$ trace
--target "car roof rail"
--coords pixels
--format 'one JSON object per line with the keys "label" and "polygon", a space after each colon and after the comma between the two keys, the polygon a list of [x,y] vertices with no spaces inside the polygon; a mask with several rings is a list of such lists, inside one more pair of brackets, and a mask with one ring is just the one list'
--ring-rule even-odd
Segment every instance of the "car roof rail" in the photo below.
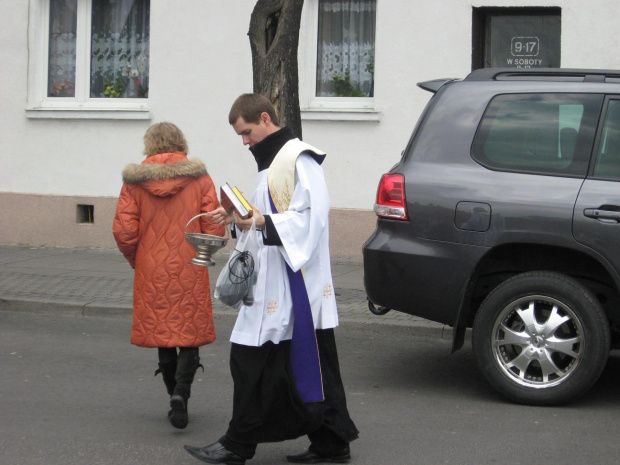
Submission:
{"label": "car roof rail", "polygon": [[483,68],[472,71],[465,79],[467,81],[510,80],[546,80],[563,81],[561,80],[588,82],[605,82],[605,78],[612,78],[616,79],[620,78],[620,70],[583,69],[561,68]]}
{"label": "car roof rail", "polygon": [[425,90],[430,92],[435,93],[443,86],[448,83],[456,81],[461,79],[451,78],[446,78],[442,79],[439,79],[428,81],[421,82],[417,83],[417,86]]}

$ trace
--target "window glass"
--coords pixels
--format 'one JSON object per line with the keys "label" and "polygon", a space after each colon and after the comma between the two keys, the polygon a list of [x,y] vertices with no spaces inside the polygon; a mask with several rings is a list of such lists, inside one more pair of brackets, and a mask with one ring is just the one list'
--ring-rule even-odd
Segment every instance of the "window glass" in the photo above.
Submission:
{"label": "window glass", "polygon": [[592,174],[596,177],[611,179],[620,180],[620,100],[611,100],[609,103],[606,117],[602,132],[595,166]]}
{"label": "window glass", "polygon": [[372,97],[374,93],[374,65],[376,0],[319,0],[316,91],[316,97]]}
{"label": "window glass", "polygon": [[90,91],[90,97],[131,98],[144,98],[148,96],[149,71],[149,0],[95,0],[92,5]]}
{"label": "window glass", "polygon": [[49,35],[48,66],[48,72],[47,93],[48,97],[73,97],[75,91],[76,69],[76,42],[77,20],[77,0],[50,0]]}
{"label": "window glass", "polygon": [[475,139],[472,150],[473,157],[482,164],[492,169],[574,176],[585,176],[591,151],[597,119],[603,97],[596,95],[553,94],[518,94],[516,95],[502,95],[494,98],[486,111]]}
{"label": "window glass", "polygon": [[561,61],[561,10],[557,8],[484,8],[474,8],[473,21],[473,69],[492,67],[525,68],[550,67],[560,67]]}
{"label": "window glass", "polygon": [[[148,98],[149,74],[149,54],[150,0],[49,0],[48,74],[47,97],[73,97],[77,102],[91,98]],[[77,31],[89,31],[84,33]]]}

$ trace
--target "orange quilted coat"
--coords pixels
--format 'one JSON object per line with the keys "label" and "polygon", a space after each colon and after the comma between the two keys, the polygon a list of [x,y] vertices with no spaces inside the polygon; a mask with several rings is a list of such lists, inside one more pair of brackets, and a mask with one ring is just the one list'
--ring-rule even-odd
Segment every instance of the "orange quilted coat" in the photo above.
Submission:
{"label": "orange quilted coat", "polygon": [[[213,183],[203,163],[196,159],[189,160],[181,151],[148,156],[140,165],[130,164],[123,171],[123,183],[113,224],[113,233],[119,248],[135,271],[134,280],[132,343],[142,347],[198,347],[215,341],[208,271],[206,267],[191,264],[190,260],[196,255],[195,248],[185,240],[185,229],[189,220],[197,214],[215,209],[219,204]],[[203,215],[191,222],[186,231],[223,236],[226,230]]]}

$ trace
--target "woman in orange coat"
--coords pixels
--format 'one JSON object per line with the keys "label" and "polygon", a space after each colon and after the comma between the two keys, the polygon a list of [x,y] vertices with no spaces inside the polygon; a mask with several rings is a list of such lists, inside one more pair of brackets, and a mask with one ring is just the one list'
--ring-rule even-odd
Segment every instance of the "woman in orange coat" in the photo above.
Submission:
{"label": "woman in orange coat", "polygon": [[176,125],[164,122],[152,125],[144,135],[145,154],[147,158],[139,165],[130,163],[123,171],[123,182],[112,229],[118,247],[134,270],[133,324],[130,342],[141,347],[158,348],[159,366],[156,375],[161,372],[170,398],[169,420],[175,428],[184,428],[188,425],[187,403],[196,370],[201,367],[198,348],[215,340],[208,271],[206,267],[194,265],[189,262],[196,254],[192,245],[185,240],[185,230],[221,236],[225,234],[225,228],[213,222],[206,216],[202,216],[187,224],[195,215],[214,210],[219,204],[213,183],[202,161],[187,158],[188,149],[184,135]]}

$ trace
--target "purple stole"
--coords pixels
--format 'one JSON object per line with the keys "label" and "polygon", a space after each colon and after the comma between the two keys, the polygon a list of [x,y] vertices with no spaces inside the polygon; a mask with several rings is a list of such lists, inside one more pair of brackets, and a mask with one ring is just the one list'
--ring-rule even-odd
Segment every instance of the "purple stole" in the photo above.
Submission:
{"label": "purple stole", "polygon": [[[301,269],[295,273],[285,261],[292,299],[294,319],[290,353],[290,361],[294,382],[303,402],[307,403],[314,402],[320,402],[324,400],[324,394],[318,348],[309,298]],[[277,212],[271,193],[269,192],[270,204],[273,212]]]}

